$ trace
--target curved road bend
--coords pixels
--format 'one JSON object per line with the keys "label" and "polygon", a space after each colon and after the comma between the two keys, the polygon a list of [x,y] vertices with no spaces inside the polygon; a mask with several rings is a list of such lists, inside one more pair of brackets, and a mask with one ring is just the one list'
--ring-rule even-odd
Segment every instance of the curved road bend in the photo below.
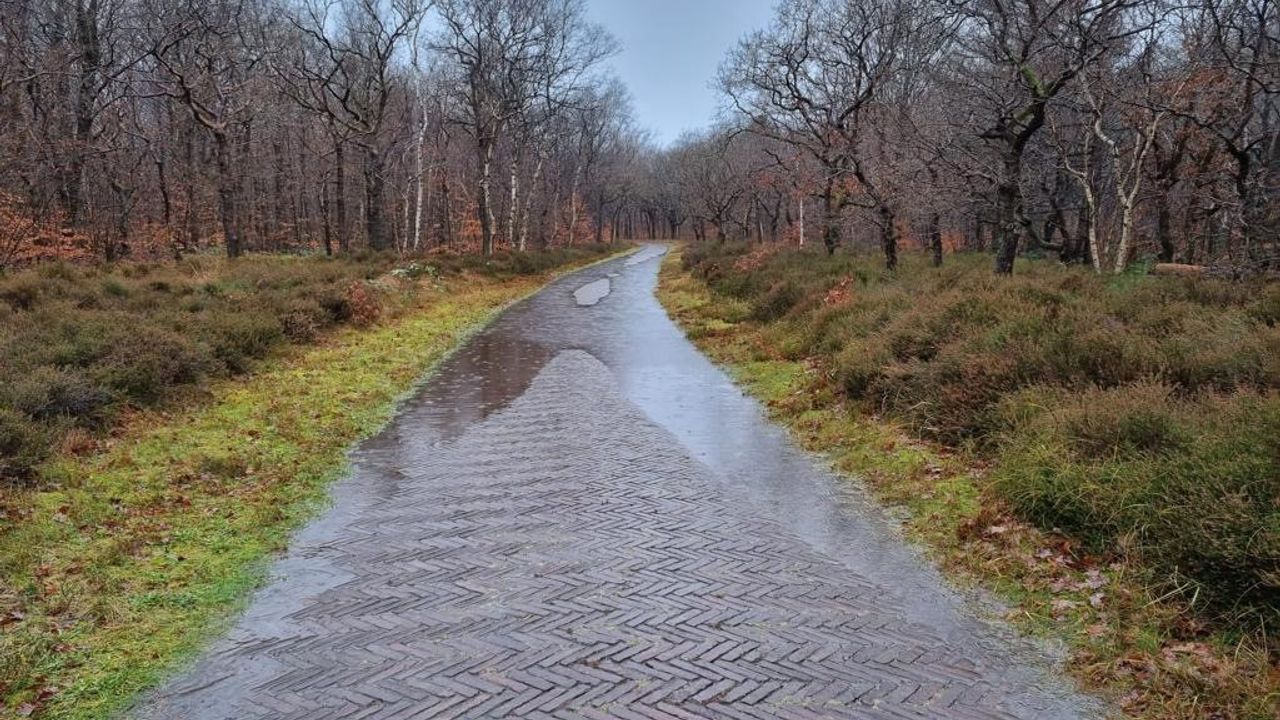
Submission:
{"label": "curved road bend", "polygon": [[735,386],[684,338],[652,296],[662,247],[654,246],[566,277],[512,308],[443,364],[384,432],[355,451],[353,474],[337,486],[335,507],[301,533],[243,617],[197,664],[145,701],[134,716],[159,720],[503,717],[538,718],[1092,718],[1099,710],[1062,681],[1043,651],[976,617],[892,531],[889,522],[849,483],[839,481],[794,447]]}

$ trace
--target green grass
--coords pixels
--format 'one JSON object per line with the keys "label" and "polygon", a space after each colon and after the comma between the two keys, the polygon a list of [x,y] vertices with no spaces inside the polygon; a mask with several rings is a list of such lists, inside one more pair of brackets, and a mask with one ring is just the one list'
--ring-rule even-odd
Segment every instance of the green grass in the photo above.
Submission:
{"label": "green grass", "polygon": [[183,658],[195,652],[263,579],[268,557],[284,548],[292,531],[324,504],[327,486],[346,469],[346,449],[384,424],[398,399],[451,348],[505,304],[539,287],[547,273],[495,276],[464,273],[421,289],[400,315],[367,329],[345,328],[325,335],[315,347],[287,347],[261,363],[252,374],[210,383],[205,402],[166,410],[132,411],[102,449],[85,457],[60,455],[41,468],[42,484],[37,490],[12,490],[3,496],[0,536],[0,717],[103,718],[124,707],[136,693],[157,683]]}
{"label": "green grass", "polygon": [[[1211,624],[1178,594],[1169,595],[1148,566],[1112,553],[1095,553],[1068,535],[1038,528],[1020,516],[1002,488],[1004,473],[978,445],[951,447],[921,437],[914,425],[850,396],[841,381],[839,343],[806,345],[812,352],[797,353],[796,333],[813,328],[789,314],[807,312],[801,300],[784,312],[761,312],[758,305],[778,280],[725,278],[735,260],[716,257],[717,268],[699,277],[685,269],[688,262],[675,252],[664,261],[658,297],[696,343],[766,405],[773,418],[788,426],[801,446],[829,457],[837,470],[866,484],[882,502],[902,509],[904,534],[921,544],[955,581],[991,590],[1009,606],[1008,619],[1031,634],[1065,641],[1071,650],[1068,670],[1085,685],[1108,696],[1126,717],[1272,719],[1280,710],[1280,672],[1257,636],[1228,624]],[[831,283],[819,283],[802,295],[827,293],[844,277],[859,277],[857,260],[839,256],[830,262],[843,266],[831,273]],[[757,282],[764,294],[712,291],[718,279],[731,288]],[[760,269],[757,259],[740,263],[743,275]],[[855,297],[866,286],[853,285]],[[884,316],[881,327],[896,323]]]}

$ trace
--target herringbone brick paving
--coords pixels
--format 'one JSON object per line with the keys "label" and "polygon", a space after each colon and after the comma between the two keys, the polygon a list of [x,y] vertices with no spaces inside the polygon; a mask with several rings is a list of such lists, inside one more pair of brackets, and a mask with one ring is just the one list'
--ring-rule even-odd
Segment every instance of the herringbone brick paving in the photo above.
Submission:
{"label": "herringbone brick paving", "polygon": [[571,290],[589,280],[570,277],[513,310],[460,351],[384,432],[356,453],[351,477],[338,486],[336,507],[302,532],[247,611],[202,660],[134,711],[148,720],[513,717],[522,718],[1062,718],[1085,716],[1094,706],[1063,685],[1039,651],[972,617],[865,504],[840,499],[850,486],[824,474],[794,450],[674,328],[650,292],[657,268],[650,256],[600,267],[585,276],[613,278],[611,295],[579,308]]}
{"label": "herringbone brick paving", "polygon": [[[609,370],[583,351],[558,354],[518,400],[446,445],[400,449],[395,487],[350,519],[333,540],[316,549],[347,574],[282,619],[269,633],[231,636],[206,666],[161,694],[147,712],[151,717],[320,718],[578,717],[587,718],[1043,718],[1036,688],[1008,680],[1011,660],[954,649],[927,628],[908,624],[895,611],[893,593],[812,552],[777,524],[753,514],[685,454],[677,441],[617,395]],[[249,685],[236,677],[253,666],[260,669]]]}

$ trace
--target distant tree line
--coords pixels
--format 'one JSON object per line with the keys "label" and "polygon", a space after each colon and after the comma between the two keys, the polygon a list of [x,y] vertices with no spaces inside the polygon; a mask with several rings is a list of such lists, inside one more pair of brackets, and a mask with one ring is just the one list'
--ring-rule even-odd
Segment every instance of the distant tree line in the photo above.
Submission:
{"label": "distant tree line", "polygon": [[0,266],[73,251],[108,260],[143,252],[179,255],[218,244],[230,255],[310,247],[337,254],[357,248],[410,251],[446,245],[485,251],[610,237],[630,169],[645,140],[633,125],[626,90],[600,70],[616,43],[587,19],[578,0],[0,0]]}
{"label": "distant tree line", "polygon": [[722,126],[689,136],[651,160],[659,177],[672,179],[643,198],[646,212],[697,237],[822,242],[829,251],[850,243],[876,247],[892,269],[904,244],[929,249],[940,263],[945,249],[982,249],[994,252],[996,273],[1011,273],[1018,253],[1045,255],[1110,273],[1123,271],[1136,258],[1257,270],[1280,266],[1280,175],[1280,13],[1274,0],[856,0],[782,0],[770,26],[743,39],[723,62],[719,82],[728,110]]}
{"label": "distant tree line", "polygon": [[1010,273],[1020,252],[1048,256],[1110,272],[1123,271],[1136,258],[1254,270],[1280,266],[1277,170],[1280,166],[1280,13],[1272,0],[781,0],[769,27],[743,38],[724,60],[718,79],[726,110],[719,124],[659,149],[634,125],[626,89],[601,69],[616,42],[586,18],[581,0],[0,0],[0,266],[73,248],[105,260],[143,251],[179,254],[218,244],[229,254],[308,247],[335,254],[358,248],[416,251],[443,246],[489,251],[620,237],[766,240],[877,248],[891,269],[902,247],[925,247],[939,263],[949,249],[990,250],[998,273]]}

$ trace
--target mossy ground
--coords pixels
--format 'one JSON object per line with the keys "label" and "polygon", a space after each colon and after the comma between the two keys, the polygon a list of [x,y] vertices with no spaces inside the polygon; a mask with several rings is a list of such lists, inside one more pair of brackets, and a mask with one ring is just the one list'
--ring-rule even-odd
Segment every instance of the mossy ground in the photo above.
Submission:
{"label": "mossy ground", "polygon": [[550,274],[499,277],[467,273],[425,284],[409,308],[369,329],[342,328],[309,347],[283,347],[248,375],[211,383],[204,401],[166,410],[134,412],[98,451],[85,457],[62,456],[41,470],[46,482],[39,488],[6,493],[0,511],[0,717],[104,718],[121,709],[139,692],[154,685],[216,632],[264,577],[270,556],[286,547],[291,532],[323,506],[329,484],[345,470],[347,448],[385,424],[399,399],[449,350],[503,306],[543,285]]}
{"label": "mossy ground", "polygon": [[1206,630],[1187,607],[1172,598],[1153,595],[1151,579],[1140,567],[1113,559],[1092,556],[1064,536],[1039,530],[1015,518],[1007,505],[993,492],[984,461],[977,455],[913,439],[902,426],[846,405],[833,372],[816,360],[794,361],[776,346],[767,321],[753,320],[748,302],[712,292],[706,284],[683,269],[679,251],[664,259],[658,292],[660,300],[695,343],[729,371],[806,449],[826,455],[838,471],[865,483],[882,502],[902,509],[904,535],[922,545],[957,584],[987,589],[1006,605],[1008,619],[1030,634],[1064,641],[1071,650],[1067,668],[1084,686],[1111,699],[1119,715],[1151,719],[1234,718],[1263,720],[1280,714],[1280,674],[1266,652],[1231,630]]}

